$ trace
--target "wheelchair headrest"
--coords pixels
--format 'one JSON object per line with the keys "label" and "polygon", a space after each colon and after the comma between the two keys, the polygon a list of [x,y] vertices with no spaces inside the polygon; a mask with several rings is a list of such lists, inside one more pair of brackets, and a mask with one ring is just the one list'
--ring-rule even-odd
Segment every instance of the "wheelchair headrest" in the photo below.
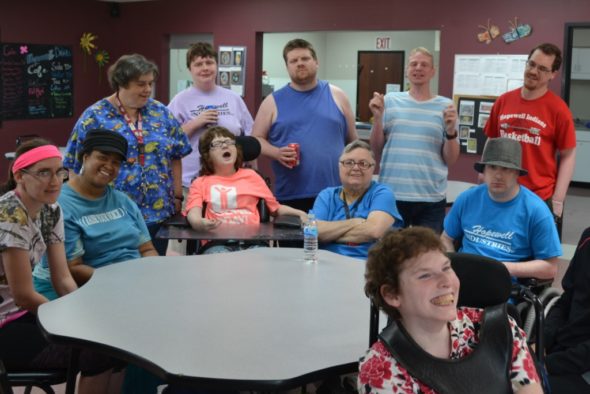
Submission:
{"label": "wheelchair headrest", "polygon": [[236,143],[239,144],[242,149],[243,157],[244,162],[255,160],[259,156],[261,152],[261,147],[260,143],[257,138],[250,136],[237,136],[236,139]]}
{"label": "wheelchair headrest", "polygon": [[460,281],[460,291],[458,305],[482,308],[506,302],[510,296],[512,285],[511,277],[506,267],[500,262],[494,259],[477,255],[465,253],[448,253],[451,264]]}

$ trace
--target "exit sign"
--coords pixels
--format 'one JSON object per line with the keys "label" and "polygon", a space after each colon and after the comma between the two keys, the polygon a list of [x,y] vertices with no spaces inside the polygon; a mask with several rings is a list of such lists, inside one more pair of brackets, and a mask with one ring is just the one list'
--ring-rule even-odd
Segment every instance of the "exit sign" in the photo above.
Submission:
{"label": "exit sign", "polygon": [[377,37],[376,40],[376,49],[390,49],[391,39],[390,37]]}

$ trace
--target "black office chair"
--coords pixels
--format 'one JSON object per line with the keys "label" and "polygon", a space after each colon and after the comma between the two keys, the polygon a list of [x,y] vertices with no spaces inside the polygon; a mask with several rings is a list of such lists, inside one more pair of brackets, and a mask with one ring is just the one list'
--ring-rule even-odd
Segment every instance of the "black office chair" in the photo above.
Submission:
{"label": "black office chair", "polygon": [[0,361],[0,394],[12,394],[13,392],[11,387],[25,387],[24,394],[30,394],[33,387],[38,387],[48,394],[53,394],[55,393],[51,386],[65,383],[67,380],[67,369],[41,370],[36,371],[32,370],[13,371],[7,372],[1,359]]}
{"label": "black office chair", "polygon": [[12,394],[13,392],[9,384],[6,371],[3,363],[1,359],[0,361],[0,394]]}
{"label": "black office chair", "polygon": [[[51,386],[66,383],[67,379],[67,370],[63,369],[59,369],[55,370],[33,371],[27,371],[7,372],[7,379],[10,386],[15,387],[25,387],[24,394],[30,394],[33,387],[38,387],[48,394],[55,394],[55,392]],[[10,394],[12,391],[8,391]]]}

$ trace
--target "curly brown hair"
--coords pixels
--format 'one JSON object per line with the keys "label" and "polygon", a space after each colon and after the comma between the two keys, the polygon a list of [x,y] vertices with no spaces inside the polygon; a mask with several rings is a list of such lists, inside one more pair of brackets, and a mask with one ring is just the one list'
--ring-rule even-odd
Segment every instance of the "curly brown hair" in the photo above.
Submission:
{"label": "curly brown hair", "polygon": [[[214,126],[205,131],[200,137],[199,140],[200,166],[199,176],[211,175],[215,174],[215,172],[213,164],[209,154],[211,142],[217,137],[224,137],[229,138],[235,141],[237,137],[226,128],[219,126]],[[237,170],[242,167],[243,159],[242,147],[236,143],[237,155],[236,160],[233,167]]]}
{"label": "curly brown hair", "polygon": [[407,261],[430,251],[439,251],[445,254],[445,249],[439,237],[432,229],[423,227],[412,227],[397,231],[393,230],[385,234],[369,251],[365,274],[365,293],[375,305],[384,311],[390,318],[399,319],[400,315],[398,310],[386,302],[382,295],[382,289],[385,285],[386,291],[397,295],[400,288],[399,278],[402,271],[406,266]]}

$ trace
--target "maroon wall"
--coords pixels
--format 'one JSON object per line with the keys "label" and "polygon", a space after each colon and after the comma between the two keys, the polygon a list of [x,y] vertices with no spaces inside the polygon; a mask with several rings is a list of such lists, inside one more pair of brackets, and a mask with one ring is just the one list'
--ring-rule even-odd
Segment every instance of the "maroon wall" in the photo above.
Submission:
{"label": "maroon wall", "polygon": [[[408,30],[439,29],[441,33],[441,49],[439,73],[439,93],[448,96],[452,94],[453,63],[455,54],[527,53],[532,46],[544,41],[550,41],[563,46],[564,23],[590,21],[590,8],[585,0],[531,0],[484,2],[467,0],[446,1],[426,0],[418,4],[409,0],[366,0],[362,1],[342,0],[227,0],[220,3],[194,0],[166,0],[121,4],[119,17],[114,18],[109,15],[110,4],[91,0],[28,0],[24,2],[3,2],[0,6],[0,39],[5,42],[51,43],[72,45],[74,50],[74,118],[50,120],[4,121],[0,129],[0,152],[13,150],[15,137],[19,134],[38,133],[60,144],[64,144],[75,121],[86,106],[110,93],[104,75],[99,85],[97,67],[90,58],[84,71],[82,53],[79,48],[79,38],[83,32],[91,32],[98,35],[97,45],[109,51],[112,61],[124,53],[139,52],[159,63],[162,76],[157,85],[158,99],[168,102],[168,36],[174,34],[210,33],[214,35],[215,45],[246,45],[249,49],[246,103],[254,115],[259,101],[259,87],[261,64],[260,32],[277,32],[327,30]],[[532,24],[533,32],[531,36],[508,45],[498,38],[489,45],[481,44],[476,41],[477,26],[491,20],[504,32],[510,27],[508,21],[517,15],[520,22]],[[471,165],[475,159],[471,156],[463,156],[451,170],[451,179],[475,180]],[[6,161],[0,157],[0,180],[6,172]],[[560,94],[560,76],[550,86]]]}

